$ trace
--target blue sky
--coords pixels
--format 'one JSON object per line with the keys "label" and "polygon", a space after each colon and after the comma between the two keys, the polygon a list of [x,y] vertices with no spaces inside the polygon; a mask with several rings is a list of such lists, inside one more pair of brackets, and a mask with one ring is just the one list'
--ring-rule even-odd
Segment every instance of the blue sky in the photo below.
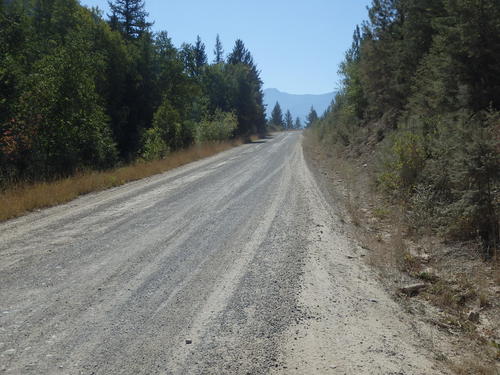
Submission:
{"label": "blue sky", "polygon": [[[167,30],[177,47],[183,42],[194,42],[198,34],[207,46],[207,53],[211,59],[216,34],[219,33],[226,53],[230,51],[236,39],[241,38],[252,53],[262,73],[265,88],[277,88],[282,91],[297,94],[318,94],[336,90],[339,79],[337,73],[338,65],[342,60],[345,52],[351,45],[353,31],[356,24],[360,24],[367,16],[366,7],[372,0],[146,0],[146,8],[155,23],[153,27],[154,31]],[[96,6],[107,11],[107,0],[80,0],[83,5]]]}

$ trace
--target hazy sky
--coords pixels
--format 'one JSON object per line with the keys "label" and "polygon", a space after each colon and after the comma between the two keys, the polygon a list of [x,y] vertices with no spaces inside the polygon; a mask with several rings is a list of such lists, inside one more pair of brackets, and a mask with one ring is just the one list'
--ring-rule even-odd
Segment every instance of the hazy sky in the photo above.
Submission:
{"label": "hazy sky", "polygon": [[[251,52],[261,71],[265,88],[276,88],[290,93],[301,94],[318,94],[332,91],[338,87],[337,67],[343,58],[345,50],[351,46],[353,28],[365,19],[367,14],[366,7],[371,1],[367,0],[146,0],[146,8],[155,23],[153,27],[154,31],[167,30],[177,47],[183,42],[194,42],[198,34],[207,46],[207,54],[211,60],[215,36],[219,32],[226,53],[230,51],[236,39],[240,37]],[[82,5],[98,6],[107,12],[107,0],[81,0]]]}

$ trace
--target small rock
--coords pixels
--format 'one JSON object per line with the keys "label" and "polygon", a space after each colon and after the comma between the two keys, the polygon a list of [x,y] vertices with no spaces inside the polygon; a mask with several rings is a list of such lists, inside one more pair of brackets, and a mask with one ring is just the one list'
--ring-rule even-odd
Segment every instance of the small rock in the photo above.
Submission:
{"label": "small rock", "polygon": [[12,355],[15,354],[16,350],[17,349],[9,349],[5,351],[4,354],[8,355]]}
{"label": "small rock", "polygon": [[480,317],[479,311],[475,310],[473,310],[469,312],[468,316],[468,320],[475,323],[479,323]]}
{"label": "small rock", "polygon": [[192,344],[192,340],[188,339],[187,340],[186,338],[185,343],[188,345]]}
{"label": "small rock", "polygon": [[431,258],[430,254],[423,252],[417,256],[420,261],[424,263],[428,263],[429,262]]}

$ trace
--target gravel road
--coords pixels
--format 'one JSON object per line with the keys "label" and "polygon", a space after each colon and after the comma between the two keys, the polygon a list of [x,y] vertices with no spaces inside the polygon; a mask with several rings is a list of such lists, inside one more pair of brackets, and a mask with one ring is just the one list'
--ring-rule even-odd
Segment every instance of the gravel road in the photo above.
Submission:
{"label": "gravel road", "polygon": [[325,201],[304,161],[300,133],[282,133],[262,142],[245,145],[157,176],[80,198],[68,204],[37,212],[0,225],[0,370],[9,374],[259,374],[267,373],[330,374],[437,374],[431,355],[420,348],[410,320],[379,286],[371,272],[362,262],[363,251],[351,241],[334,209]]}

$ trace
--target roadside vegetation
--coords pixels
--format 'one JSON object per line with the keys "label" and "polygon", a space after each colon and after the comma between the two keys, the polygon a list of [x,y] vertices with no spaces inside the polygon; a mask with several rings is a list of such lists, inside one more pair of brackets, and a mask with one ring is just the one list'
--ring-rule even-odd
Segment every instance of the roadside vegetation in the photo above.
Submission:
{"label": "roadside vegetation", "polygon": [[[166,31],[153,33],[143,0],[110,0],[110,14],[105,15],[97,8],[88,9],[75,0],[0,0],[0,190],[2,197],[14,205],[13,196],[25,190],[34,195],[32,186],[38,183],[41,190],[45,186],[67,185],[69,181],[89,180],[76,189],[79,193],[114,185],[110,181],[125,181],[148,175],[145,171],[150,168],[162,170],[181,163],[176,159],[212,153],[237,139],[248,140],[254,134],[265,135],[266,127],[260,73],[243,41],[238,40],[227,56],[217,35],[212,59],[207,56],[205,45],[198,36],[195,42],[175,47]],[[39,200],[46,203],[22,204],[11,213],[0,214],[4,219],[25,210],[48,205],[48,201],[61,202],[68,198],[46,197]],[[77,193],[70,189],[67,195],[61,192],[56,193],[69,197]]]}
{"label": "roadside vegetation", "polygon": [[21,183],[0,191],[0,221],[11,219],[32,211],[68,202],[84,194],[103,190],[122,185],[126,183],[155,175],[200,159],[214,155],[243,143],[242,139],[235,139],[230,141],[208,142],[194,145],[185,149],[170,153],[167,157],[150,161],[142,159],[121,167],[101,171],[91,170],[78,172],[69,177],[50,181],[30,183]]}
{"label": "roadside vegetation", "polygon": [[[421,311],[423,303],[436,309],[425,318],[450,335],[464,358],[450,358],[450,366],[459,374],[497,374],[500,357],[499,304],[500,282],[499,260],[500,154],[500,2],[492,0],[373,0],[368,12],[368,20],[355,30],[352,45],[339,69],[343,78],[339,93],[326,113],[310,124],[306,134],[305,149],[312,164],[329,185],[329,190],[345,203],[344,208],[361,243],[372,252],[369,261],[379,268],[384,279],[392,283],[412,312]],[[446,360],[445,354],[437,359]]]}
{"label": "roadside vegetation", "polygon": [[410,214],[409,218],[416,230],[432,228],[451,239],[481,239],[485,257],[494,257],[499,241],[499,224],[498,220],[500,168],[500,65],[500,4],[496,1],[454,0],[426,1],[404,0],[375,0],[369,10],[369,20],[355,30],[353,44],[340,68],[343,78],[342,87],[330,109],[314,126],[314,130],[323,143],[340,145],[358,154],[376,148],[377,187],[393,201],[404,205]]}

